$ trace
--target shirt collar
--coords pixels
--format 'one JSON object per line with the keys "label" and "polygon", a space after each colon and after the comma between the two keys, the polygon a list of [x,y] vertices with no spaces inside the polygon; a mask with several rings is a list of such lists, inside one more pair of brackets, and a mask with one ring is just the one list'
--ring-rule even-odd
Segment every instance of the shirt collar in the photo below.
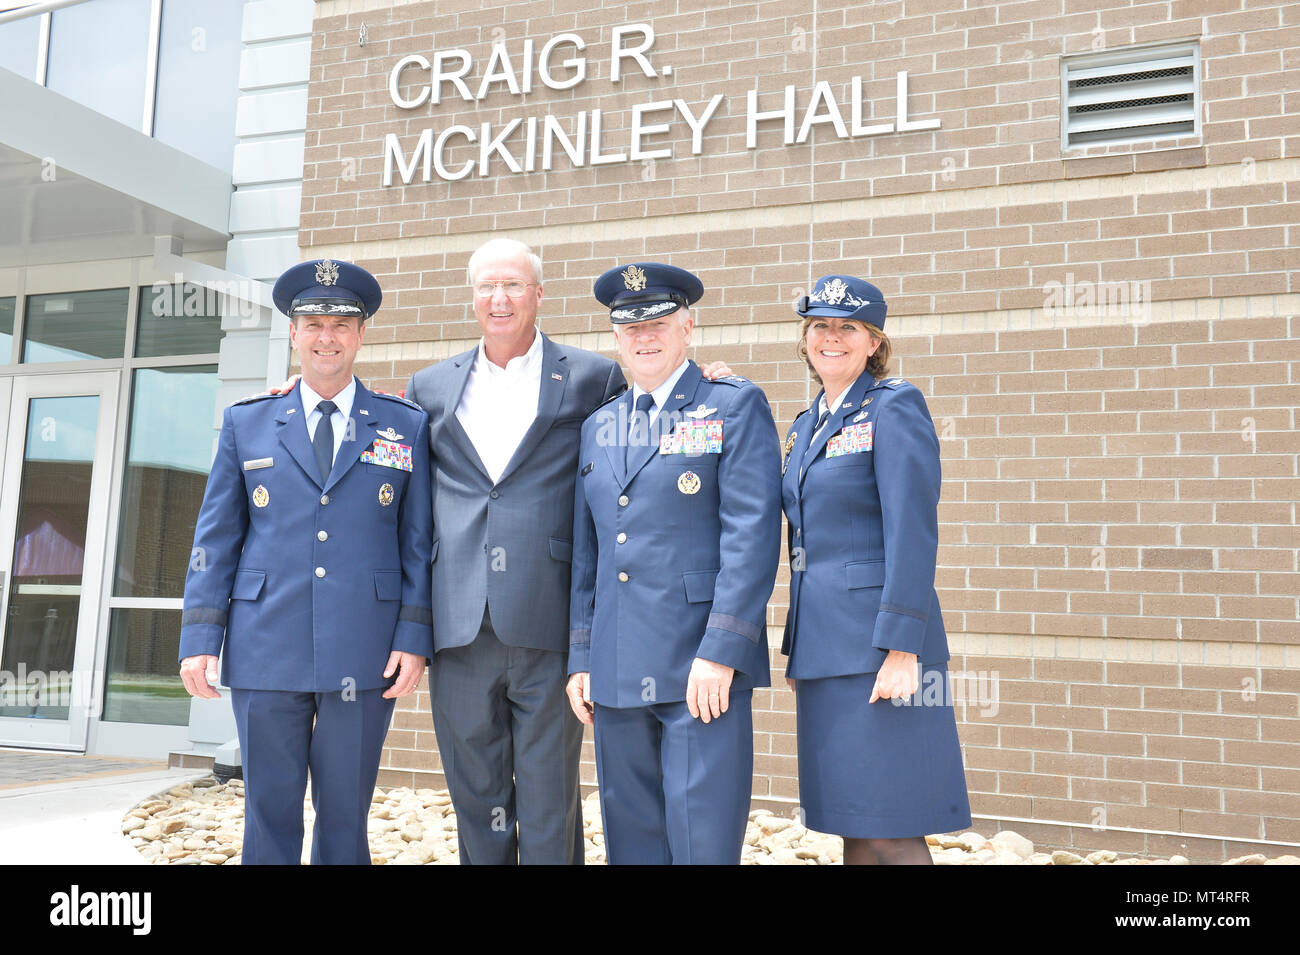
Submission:
{"label": "shirt collar", "polygon": [[[663,408],[676,384],[689,365],[689,359],[684,359],[675,371],[659,386],[651,392],[655,409]],[[633,392],[633,405],[645,391],[638,386],[634,385]]]}
{"label": "shirt collar", "polygon": [[833,403],[828,405],[826,396],[824,390],[819,400],[818,409],[818,419],[829,410],[833,412],[840,406],[846,396],[848,391],[853,387],[852,384],[847,387],[834,399]]}
{"label": "shirt collar", "polygon": [[[332,399],[338,409],[343,415],[345,419],[350,418],[355,397],[357,380],[354,375],[347,386]],[[300,379],[299,386],[305,414],[308,418],[317,409],[317,405],[324,399],[308,385],[304,379]]]}
{"label": "shirt collar", "polygon": [[485,339],[480,338],[476,358],[476,370],[481,371],[485,370],[491,374],[507,374],[514,375],[529,371],[540,364],[543,351],[542,335],[539,327],[535,326],[534,340],[524,355],[509,359],[504,369],[495,364],[485,354]]}

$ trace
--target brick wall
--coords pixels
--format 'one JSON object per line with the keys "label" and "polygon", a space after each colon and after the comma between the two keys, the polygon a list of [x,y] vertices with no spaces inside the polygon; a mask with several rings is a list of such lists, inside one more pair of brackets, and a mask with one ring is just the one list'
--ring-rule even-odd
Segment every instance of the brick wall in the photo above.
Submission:
{"label": "brick wall", "polygon": [[[615,262],[649,257],[689,267],[705,280],[695,358],[721,358],[765,388],[782,432],[817,392],[794,353],[793,301],[824,271],[867,275],[888,295],[898,371],[925,391],[943,443],[942,542],[937,580],[957,670],[997,681],[997,705],[958,708],[977,828],[1013,827],[1041,842],[1217,857],[1251,841],[1300,842],[1300,658],[1297,406],[1300,402],[1300,255],[1300,136],[1287,117],[1300,107],[1300,5],[1226,0],[1134,4],[1105,0],[1085,14],[1060,1],[977,2],[807,3],[382,3],[324,0],[314,30],[300,241],[305,255],[357,260],[377,273],[387,296],[363,349],[358,373],[381,388],[400,389],[411,372],[477,341],[463,271],[471,250],[492,234],[514,234],[535,245],[547,261],[542,329],[562,341],[613,353],[606,316],[590,296],[592,278]],[[678,96],[698,107],[719,91],[727,97],[695,157],[685,130],[655,138],[678,151],[673,160],[572,169],[562,156],[552,171],[383,188],[383,134],[394,131],[409,150],[423,128],[603,109],[610,149],[625,147],[631,104]],[[1102,48],[1199,38],[1203,96],[1200,137],[1061,152],[1060,56]],[[588,40],[589,78],[577,88],[402,111],[388,100],[388,70],[403,55],[464,46],[481,62],[497,38],[512,50],[570,29]],[[821,80],[846,104],[850,77],[863,76],[864,101],[888,121],[897,71],[908,70],[912,119],[940,118],[941,129],[838,142],[823,126],[803,145],[782,146],[778,123],[759,126],[759,149],[745,150],[745,91],[757,87],[768,110],[786,83],[796,84],[800,112]],[[755,797],[788,810],[797,800],[792,701],[780,677],[756,698]],[[385,759],[386,782],[427,781],[439,765],[424,696],[399,709]],[[672,79],[631,76],[618,88],[605,79],[611,27],[645,20],[657,30],[652,62],[673,67]],[[779,633],[788,577],[782,569],[768,621]]]}

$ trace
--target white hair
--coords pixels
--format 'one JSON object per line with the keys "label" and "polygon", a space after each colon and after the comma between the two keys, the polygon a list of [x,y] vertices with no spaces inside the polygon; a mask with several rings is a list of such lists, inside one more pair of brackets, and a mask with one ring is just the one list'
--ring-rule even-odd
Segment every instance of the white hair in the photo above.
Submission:
{"label": "white hair", "polygon": [[475,284],[477,267],[483,258],[495,254],[522,254],[529,259],[536,284],[541,285],[543,280],[543,260],[526,244],[516,239],[504,237],[497,237],[489,240],[479,247],[471,256],[467,265],[467,282],[471,285]]}

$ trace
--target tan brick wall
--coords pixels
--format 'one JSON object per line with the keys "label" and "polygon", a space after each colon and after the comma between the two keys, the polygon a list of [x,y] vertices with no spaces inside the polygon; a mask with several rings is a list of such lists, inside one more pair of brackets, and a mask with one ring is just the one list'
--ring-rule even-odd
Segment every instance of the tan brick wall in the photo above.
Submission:
{"label": "tan brick wall", "polygon": [[[795,352],[791,304],[817,274],[836,269],[869,277],[887,293],[899,372],[924,390],[943,442],[942,539],[937,579],[958,671],[999,677],[996,713],[958,709],[977,828],[1011,827],[1053,844],[1216,857],[1251,842],[1300,843],[1300,606],[1296,408],[1300,403],[1300,136],[1289,118],[1300,106],[1300,4],[1228,0],[1134,4],[1104,0],[1083,14],[1061,1],[825,3],[755,2],[681,3],[666,17],[655,3],[380,3],[321,1],[313,44],[302,224],[303,256],[336,255],[371,267],[385,288],[385,307],[370,328],[358,373],[381,388],[400,389],[411,372],[477,341],[463,270],[471,251],[490,234],[512,233],[536,245],[547,263],[542,328],[562,341],[613,353],[606,317],[589,295],[594,276],[621,259],[664,259],[698,272],[709,290],[699,309],[698,360],[721,358],[765,388],[782,431],[816,392]],[[728,96],[698,158],[678,135],[675,160],[532,173],[382,188],[382,135],[395,131],[409,148],[423,128],[603,109],[612,149],[625,144],[631,104],[678,96],[697,107],[718,91]],[[1104,47],[1200,38],[1202,136],[1070,152],[1060,150],[1060,56]],[[589,78],[575,89],[401,111],[388,101],[388,71],[402,54],[465,46],[479,61],[498,37],[511,47],[569,30],[588,40]],[[775,123],[760,127],[760,149],[745,150],[744,91],[758,87],[769,109],[786,83],[796,84],[801,110],[815,81],[827,81],[846,105],[849,77],[863,76],[865,103],[890,112],[896,71],[909,71],[911,118],[940,118],[942,129],[840,142],[819,128],[808,145],[781,146]],[[778,688],[756,694],[755,798],[790,808],[797,800],[792,701],[773,653]],[[412,782],[439,768],[425,695],[398,710],[385,759],[384,782]],[[674,66],[672,81],[632,76],[618,89],[604,79],[611,27],[644,20],[655,26],[654,64]],[[768,622],[780,632],[789,575],[782,569]],[[1065,292],[1120,297],[1097,310]]]}

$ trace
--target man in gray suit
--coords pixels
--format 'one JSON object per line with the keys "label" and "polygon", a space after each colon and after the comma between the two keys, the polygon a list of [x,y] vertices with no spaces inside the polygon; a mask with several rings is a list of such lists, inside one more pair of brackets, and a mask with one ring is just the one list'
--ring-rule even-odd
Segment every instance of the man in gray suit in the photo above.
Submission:
{"label": "man in gray suit", "polygon": [[618,365],[606,357],[551,342],[535,324],[542,295],[542,261],[522,242],[498,237],[484,244],[471,257],[468,268],[475,314],[484,335],[477,348],[413,374],[404,394],[428,412],[434,506],[432,563],[435,658],[429,674],[434,726],[457,819],[461,864],[580,863],[584,860],[578,777],[582,730],[566,701],[572,513],[581,424],[594,409],[627,387]]}

